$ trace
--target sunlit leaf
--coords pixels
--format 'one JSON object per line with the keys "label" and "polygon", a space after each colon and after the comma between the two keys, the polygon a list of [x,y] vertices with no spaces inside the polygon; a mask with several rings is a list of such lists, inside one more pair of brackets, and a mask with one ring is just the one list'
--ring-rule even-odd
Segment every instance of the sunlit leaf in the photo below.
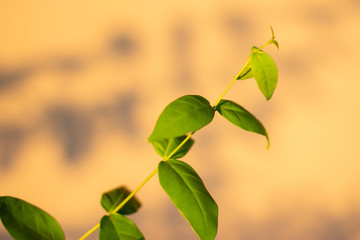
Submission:
{"label": "sunlit leaf", "polygon": [[47,213],[41,209],[29,203],[17,198],[6,196],[0,198],[0,214],[1,220],[6,229],[12,237],[16,240],[64,240],[65,238],[63,231],[60,226],[58,222],[51,216]]}
{"label": "sunlit leaf", "polygon": [[166,139],[174,137],[178,137],[183,135],[197,130],[205,126],[211,122],[213,118],[214,114],[214,109],[205,98],[197,95],[187,95],[177,99],[169,104],[164,110],[161,114],[156,124],[155,128],[148,141],[152,142],[156,140]]}
{"label": "sunlit leaf", "polygon": [[[169,156],[178,146],[181,142],[186,139],[187,135],[184,135],[184,136],[173,138],[154,141],[152,143],[155,150],[160,156],[164,158]],[[180,149],[176,151],[176,152],[171,158],[177,159],[182,157],[185,156],[192,146],[194,142],[194,140],[190,138]]]}
{"label": "sunlit leaf", "polygon": [[218,208],[216,203],[207,190],[204,184],[199,176],[192,167],[184,162],[177,160],[171,159],[167,161],[161,161],[158,168],[159,172],[159,180],[162,187],[168,195],[174,204],[182,214],[189,222],[196,233],[197,233],[201,240],[212,240],[216,237],[218,222]]}
{"label": "sunlit leaf", "polygon": [[221,100],[216,109],[221,115],[235,125],[247,131],[248,131],[260,134],[266,137],[269,147],[269,138],[267,133],[262,123],[254,116],[244,108],[241,106],[229,100]]}
{"label": "sunlit leaf", "polygon": [[135,223],[128,218],[122,215],[116,213],[109,216],[107,216],[107,215],[102,218],[100,224],[100,240],[144,240],[144,237],[135,224]]}
{"label": "sunlit leaf", "polygon": [[260,90],[266,98],[268,100],[271,98],[276,87],[278,79],[278,70],[276,65],[273,59],[266,53],[261,50],[259,50],[254,46],[251,56],[251,61],[252,71],[255,79]]}
{"label": "sunlit leaf", "polygon": [[[101,203],[102,207],[108,212],[112,212],[131,192],[126,188],[123,186],[117,188],[102,194]],[[126,215],[129,214],[136,212],[141,205],[140,203],[134,195],[118,212],[118,213]]]}

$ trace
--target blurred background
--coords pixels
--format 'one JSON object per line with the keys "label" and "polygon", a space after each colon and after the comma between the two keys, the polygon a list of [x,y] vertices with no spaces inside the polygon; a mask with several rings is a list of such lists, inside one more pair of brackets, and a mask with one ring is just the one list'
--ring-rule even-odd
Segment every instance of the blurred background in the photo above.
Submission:
{"label": "blurred background", "polygon": [[[157,165],[160,158],[146,140],[152,131],[158,116],[167,104],[185,94],[198,94],[204,96],[213,104],[245,62],[253,45],[260,46],[271,38],[269,25],[273,26],[281,51],[270,45],[265,49],[276,61],[279,71],[279,82],[272,99],[266,103],[254,80],[238,81],[225,97],[242,105],[263,122],[270,136],[271,146],[267,151],[265,137],[238,129],[217,115],[212,123],[194,135],[195,144],[192,150],[183,160],[191,164],[203,179],[208,189],[219,205],[219,226],[217,240],[335,240],[360,239],[360,166],[359,157],[360,113],[359,106],[360,0],[248,1],[48,1],[43,0],[25,1],[0,0],[0,195],[9,195],[21,198],[46,210],[60,222],[68,239],[77,239],[97,223],[104,214],[99,202],[102,193],[123,184],[133,190]],[[191,228],[164,193],[155,176],[137,195],[143,205],[139,212],[131,216],[148,240],[172,240],[197,239]],[[0,240],[12,239],[1,225]],[[88,239],[98,239],[97,231]]]}

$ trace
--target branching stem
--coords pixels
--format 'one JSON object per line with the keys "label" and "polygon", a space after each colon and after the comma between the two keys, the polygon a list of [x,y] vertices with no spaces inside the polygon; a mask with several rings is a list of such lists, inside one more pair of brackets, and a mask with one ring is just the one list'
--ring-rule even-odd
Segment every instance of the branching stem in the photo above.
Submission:
{"label": "branching stem", "polygon": [[[136,193],[158,172],[158,166],[140,185],[121,202],[115,209],[110,212],[109,211],[109,215],[113,214],[119,211]],[[217,101],[213,107],[216,108],[217,106],[228,91],[235,82],[241,73],[245,68],[250,61],[250,56],[240,71],[238,75],[235,76],[228,86],[224,91]],[[191,137],[196,131],[194,131],[187,136],[170,154],[162,159],[162,161],[168,161]],[[87,239],[86,238],[100,227],[100,223],[96,225],[83,235],[79,240],[82,240]],[[265,44],[256,50],[258,51],[270,44],[273,43],[274,37]]]}

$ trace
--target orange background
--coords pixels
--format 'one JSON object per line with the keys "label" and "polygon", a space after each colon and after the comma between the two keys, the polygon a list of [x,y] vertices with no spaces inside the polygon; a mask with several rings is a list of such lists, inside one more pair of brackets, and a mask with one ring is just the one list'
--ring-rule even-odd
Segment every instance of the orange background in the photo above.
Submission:
{"label": "orange background", "polygon": [[[268,103],[258,90],[254,80],[237,82],[225,97],[241,104],[262,121],[270,135],[271,149],[265,150],[266,138],[237,129],[217,115],[211,124],[194,135],[195,144],[192,150],[184,159],[194,167],[204,181],[220,208],[218,239],[263,240],[298,240],[360,239],[359,149],[360,121],[359,106],[360,2],[356,0],[333,1],[311,0],[293,2],[283,0],[267,1],[20,1],[0,0],[0,195],[16,196],[37,205],[53,215],[61,224],[68,239],[77,239],[99,221],[104,212],[99,204],[102,193],[122,184],[133,190],[155,167],[160,159],[146,140],[152,131],[157,118],[167,104],[182,95],[197,94],[204,96],[213,104],[245,62],[253,45],[260,46],[271,37],[269,25],[273,26],[280,48],[279,52],[272,45],[265,49],[275,60],[279,69],[279,82],[273,97]],[[156,176],[137,195],[143,205],[139,212],[131,216],[148,240],[198,239],[189,225],[177,211],[160,187]],[[0,239],[11,239],[1,225]],[[90,239],[98,239],[96,233]]]}

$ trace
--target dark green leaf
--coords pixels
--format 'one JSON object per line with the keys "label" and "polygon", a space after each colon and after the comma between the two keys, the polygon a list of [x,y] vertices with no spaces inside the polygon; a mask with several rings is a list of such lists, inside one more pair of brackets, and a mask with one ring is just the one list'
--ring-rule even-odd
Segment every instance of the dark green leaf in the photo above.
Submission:
{"label": "dark green leaf", "polygon": [[277,41],[276,40],[272,40],[272,42],[277,48],[279,51],[279,45]]}
{"label": "dark green leaf", "polygon": [[248,131],[260,134],[266,137],[269,147],[269,138],[267,133],[264,127],[260,121],[243,107],[229,100],[221,100],[216,109],[221,115],[235,125],[247,131]]}
{"label": "dark green leaf", "polygon": [[276,65],[273,59],[266,53],[261,50],[259,50],[255,47],[253,47],[253,51],[252,53],[251,60],[252,72],[257,82],[257,84],[260,90],[266,98],[268,100],[271,98],[276,87],[278,79],[278,70]]}
{"label": "dark green leaf", "polygon": [[253,74],[251,70],[251,54],[249,58],[246,63],[246,64],[237,76],[236,79],[239,80],[243,80],[251,78],[253,78]]}
{"label": "dark green leaf", "polygon": [[[102,207],[108,212],[112,212],[131,192],[127,189],[122,186],[102,194],[101,203]],[[131,214],[137,211],[138,207],[139,209],[141,205],[140,203],[134,195],[118,212],[118,213],[126,215]]]}
{"label": "dark green leaf", "polygon": [[177,160],[171,159],[167,161],[161,161],[158,168],[159,172],[159,180],[162,187],[168,195],[174,204],[182,214],[190,223],[195,232],[197,233],[201,240],[213,240],[215,237],[217,232],[218,218],[218,208],[216,203],[207,190],[198,174],[194,170],[193,168],[184,162]]}
{"label": "dark green leaf", "polygon": [[102,218],[100,224],[100,240],[144,240],[144,237],[135,224],[135,223],[128,218],[122,215],[116,213],[109,216],[107,216],[107,215]]}
{"label": "dark green leaf", "polygon": [[183,135],[197,130],[203,127],[211,122],[214,116],[214,109],[205,98],[197,95],[187,95],[177,99],[169,104],[164,110],[161,114],[156,124],[155,128],[148,141],[152,142],[156,140],[166,139],[174,137],[178,137]]}
{"label": "dark green leaf", "polygon": [[[169,156],[177,147],[179,145],[180,145],[187,136],[185,134],[184,136],[173,138],[154,141],[152,143],[155,150],[161,157],[165,158]],[[194,140],[190,138],[173,156],[170,157],[176,159],[183,157],[184,156],[185,156],[192,146],[194,142]]]}
{"label": "dark green leaf", "polygon": [[1,204],[0,214],[1,220],[3,224],[9,233],[14,239],[19,240],[64,240],[65,238],[64,234],[60,226],[56,220],[51,216],[47,213],[41,209],[35,206],[20,199],[6,196],[0,198]]}

